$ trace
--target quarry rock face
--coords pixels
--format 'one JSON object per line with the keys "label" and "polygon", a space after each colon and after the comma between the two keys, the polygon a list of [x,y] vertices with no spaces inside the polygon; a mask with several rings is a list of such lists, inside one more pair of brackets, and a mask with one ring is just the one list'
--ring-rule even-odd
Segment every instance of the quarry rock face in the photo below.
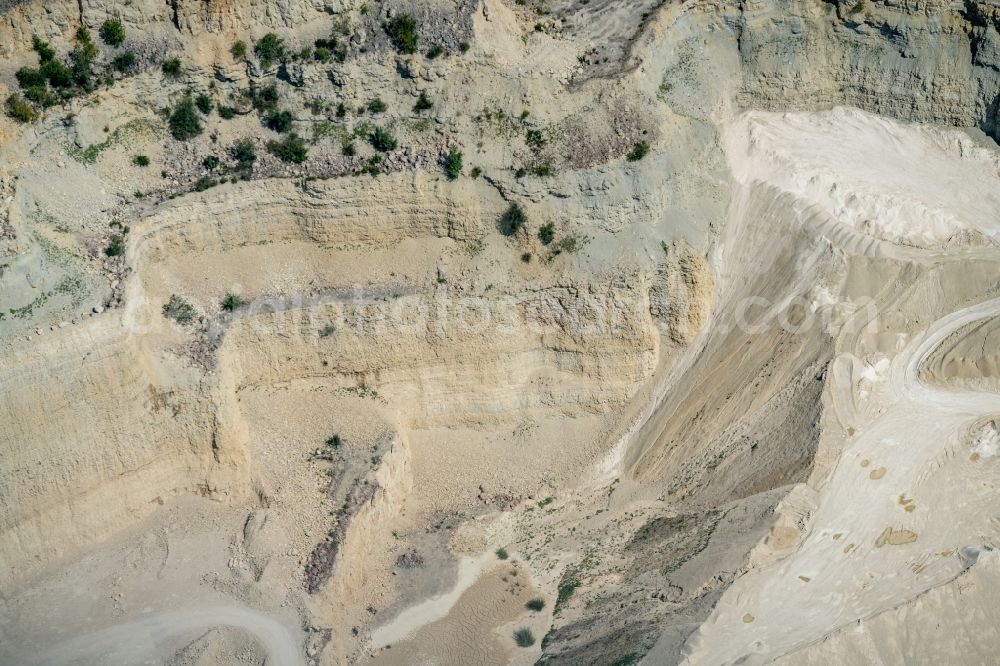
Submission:
{"label": "quarry rock face", "polygon": [[989,661],[995,652],[997,402],[1000,233],[1000,3],[991,0],[554,2],[34,2],[0,2],[0,603],[0,662],[134,664],[676,664]]}

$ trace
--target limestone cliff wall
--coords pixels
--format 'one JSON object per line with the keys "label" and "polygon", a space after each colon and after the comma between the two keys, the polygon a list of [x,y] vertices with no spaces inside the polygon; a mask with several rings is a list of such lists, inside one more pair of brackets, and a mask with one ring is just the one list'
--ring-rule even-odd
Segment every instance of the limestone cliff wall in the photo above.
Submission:
{"label": "limestone cliff wall", "polygon": [[0,584],[23,578],[41,566],[142,517],[176,493],[194,493],[220,497],[242,492],[238,468],[243,456],[231,429],[219,421],[219,404],[197,376],[183,369],[164,367],[110,320],[94,320],[86,326],[56,331],[30,349],[0,360],[0,383],[4,393],[0,405],[0,440],[5,444],[0,459]]}

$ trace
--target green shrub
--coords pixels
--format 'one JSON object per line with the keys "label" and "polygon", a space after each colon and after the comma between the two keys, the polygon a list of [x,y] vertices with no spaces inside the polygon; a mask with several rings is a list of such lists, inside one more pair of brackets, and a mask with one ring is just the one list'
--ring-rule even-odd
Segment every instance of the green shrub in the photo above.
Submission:
{"label": "green shrub", "polygon": [[480,177],[483,173],[481,168],[477,166],[472,169],[469,174],[471,178],[475,179]]}
{"label": "green shrub", "polygon": [[367,106],[369,112],[375,114],[384,112],[387,108],[386,104],[379,98],[375,98],[370,101]]}
{"label": "green shrub", "polygon": [[89,30],[82,25],[76,32],[76,40],[77,44],[71,55],[73,60],[72,71],[74,81],[80,86],[87,90],[92,89],[91,74],[92,65],[98,54],[98,49],[92,42]]}
{"label": "green shrub", "polygon": [[266,121],[267,128],[280,133],[287,133],[292,128],[292,116],[290,112],[286,110],[271,114]]}
{"label": "green shrub", "polygon": [[181,68],[181,61],[177,58],[172,58],[164,61],[161,66],[162,71],[165,75],[172,76],[176,76],[180,74]]}
{"label": "green shrub", "polygon": [[37,35],[32,35],[32,49],[38,54],[40,62],[44,63],[55,58],[55,52],[48,43],[39,38]]}
{"label": "green shrub", "polygon": [[267,144],[268,151],[283,161],[291,163],[300,164],[306,160],[308,155],[306,146],[304,140],[295,133],[291,133],[286,138],[281,141],[272,141]]}
{"label": "green shrub", "polygon": [[444,54],[444,49],[440,44],[435,44],[428,50],[426,54],[427,58],[431,59],[435,59],[440,56]]}
{"label": "green shrub", "polygon": [[213,107],[213,103],[210,97],[204,93],[199,93],[194,99],[194,104],[202,114],[207,115],[210,113]]}
{"label": "green shrub", "polygon": [[343,62],[346,58],[347,52],[346,46],[341,44],[336,36],[331,36],[329,39],[321,38],[314,41],[315,50],[313,55],[314,59],[325,62],[329,60],[331,56],[339,62]]}
{"label": "green shrub", "polygon": [[554,224],[551,222],[541,226],[538,231],[538,237],[543,245],[548,245],[554,240]]}
{"label": "green shrub", "polygon": [[74,37],[78,44],[88,44],[92,46],[92,37],[89,29],[86,26],[82,25],[77,28]]}
{"label": "green shrub", "polygon": [[381,167],[382,157],[379,155],[373,155],[368,160],[366,166],[362,169],[361,173],[367,173],[372,176],[375,176],[381,173]]}
{"label": "green shrub", "polygon": [[444,170],[448,179],[451,180],[455,180],[461,173],[463,164],[462,157],[462,153],[452,146],[444,160]]}
{"label": "green shrub", "polygon": [[556,612],[572,596],[581,583],[578,579],[568,579],[561,582],[557,590],[557,598],[555,606]]}
{"label": "green shrub", "polygon": [[650,146],[645,141],[641,141],[637,143],[626,157],[627,161],[634,162],[641,160],[650,150]]}
{"label": "green shrub", "polygon": [[533,164],[530,171],[534,175],[540,177],[548,177],[553,175],[554,171],[549,163],[545,162],[541,162]]}
{"label": "green shrub", "polygon": [[231,149],[231,155],[239,164],[243,168],[249,168],[255,161],[257,157],[253,143],[250,139],[243,139],[236,142]]}
{"label": "green shrub", "polygon": [[339,448],[342,444],[342,440],[339,434],[334,434],[326,439],[325,442],[326,446],[333,448]]}
{"label": "green shrub", "polygon": [[245,42],[241,40],[238,40],[232,44],[231,51],[232,55],[237,59],[244,59],[247,54],[247,47]]}
{"label": "green shrub", "polygon": [[221,118],[227,120],[234,118],[236,114],[236,108],[229,106],[218,106],[218,113]]}
{"label": "green shrub", "polygon": [[520,647],[529,647],[535,644],[535,637],[529,628],[522,628],[514,631],[514,637],[516,644]]}
{"label": "green shrub", "polygon": [[420,112],[431,109],[433,107],[433,103],[428,97],[425,92],[422,91],[419,96],[413,108],[415,112]]}
{"label": "green shrub", "polygon": [[381,152],[388,152],[397,148],[397,140],[389,131],[377,126],[369,135],[369,141],[374,148]]}
{"label": "green shrub", "polygon": [[150,163],[150,159],[145,155],[135,155],[132,160],[134,165],[141,167],[148,167]]}
{"label": "green shrub", "polygon": [[532,259],[532,253],[528,252],[524,252],[526,253],[522,253],[521,258],[520,256],[522,262],[526,263],[530,263]]}
{"label": "green shrub", "polygon": [[285,56],[285,46],[283,40],[274,33],[268,33],[255,44],[254,50],[262,65],[267,68],[276,62],[283,60]]}
{"label": "green shrub", "polygon": [[187,324],[194,320],[195,312],[193,306],[182,298],[175,294],[170,296],[169,300],[162,308],[162,312],[164,316],[180,324]]}
{"label": "green shrub", "polygon": [[526,130],[525,141],[527,145],[536,151],[540,149],[545,145],[546,141],[544,134],[541,130],[534,128],[530,128]]}
{"label": "green shrub", "polygon": [[237,295],[228,292],[221,302],[222,309],[227,312],[233,312],[237,309],[245,305],[245,301]]}
{"label": "green shrub", "polygon": [[130,51],[125,51],[114,58],[111,65],[118,71],[123,73],[133,68],[136,63],[136,57],[134,53]]}
{"label": "green shrub", "polygon": [[18,121],[24,123],[29,122],[35,118],[35,110],[23,98],[17,95],[11,95],[6,100],[5,104],[8,115]]}
{"label": "green shrub", "polygon": [[416,22],[413,17],[407,14],[398,14],[391,19],[384,25],[384,29],[388,35],[392,43],[397,50],[402,53],[411,54],[416,52],[418,40],[416,26]]}
{"label": "green shrub", "polygon": [[44,62],[41,66],[40,71],[46,78],[51,86],[58,88],[65,88],[71,86],[73,82],[73,72],[67,66],[56,60],[51,60]]}
{"label": "green shrub", "polygon": [[535,598],[530,600],[526,603],[526,607],[530,610],[537,612],[541,611],[545,606],[545,600],[541,598]]}
{"label": "green shrub", "polygon": [[347,108],[343,102],[339,102],[336,108],[335,114],[337,118],[344,118],[347,113]]}
{"label": "green shrub", "polygon": [[349,157],[356,155],[356,149],[353,141],[349,139],[344,139],[341,146],[342,150],[342,154]]}
{"label": "green shrub", "polygon": [[195,105],[190,96],[185,96],[175,107],[170,116],[168,123],[170,131],[174,138],[181,141],[190,139],[202,133],[202,126],[195,109]]}
{"label": "green shrub", "polygon": [[552,255],[554,257],[562,253],[575,253],[582,249],[590,239],[585,236],[566,236],[556,243]]}
{"label": "green shrub", "polygon": [[196,181],[193,187],[194,191],[201,192],[213,187],[219,184],[215,179],[205,176],[203,176]]}
{"label": "green shrub", "polygon": [[47,78],[40,70],[26,67],[19,68],[15,75],[19,85],[22,89],[26,89],[36,87],[44,87],[47,83]]}
{"label": "green shrub", "polygon": [[108,245],[105,249],[105,254],[110,257],[115,257],[123,255],[126,247],[121,236],[114,236],[110,241]]}
{"label": "green shrub", "polygon": [[104,22],[100,29],[100,33],[101,37],[106,44],[115,47],[119,46],[125,41],[125,33],[124,28],[120,20],[116,19],[109,19]]}
{"label": "green shrub", "polygon": [[40,105],[46,108],[55,105],[59,100],[48,91],[47,87],[43,86],[36,86],[24,90],[24,96],[27,100]]}
{"label": "green shrub", "polygon": [[276,85],[273,83],[258,89],[252,89],[250,94],[254,107],[260,111],[267,111],[276,109],[277,104],[279,100],[279,95]]}
{"label": "green shrub", "polygon": [[519,205],[513,202],[504,214],[500,217],[500,229],[503,234],[509,236],[516,234],[526,223],[526,217]]}
{"label": "green shrub", "polygon": [[203,166],[208,169],[213,170],[217,168],[220,164],[220,161],[218,157],[214,155],[209,155],[204,158],[202,162]]}
{"label": "green shrub", "polygon": [[460,44],[459,48],[462,53],[465,53],[469,51],[470,47],[470,46],[469,42],[464,41]]}
{"label": "green shrub", "polygon": [[496,556],[501,560],[506,560],[510,557],[508,551],[504,548],[498,548],[495,552]]}

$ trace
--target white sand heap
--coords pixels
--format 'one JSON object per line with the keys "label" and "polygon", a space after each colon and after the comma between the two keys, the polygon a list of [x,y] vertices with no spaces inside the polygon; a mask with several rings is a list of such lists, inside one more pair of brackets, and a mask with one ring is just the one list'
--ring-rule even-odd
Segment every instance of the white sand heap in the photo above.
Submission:
{"label": "white sand heap", "polygon": [[905,124],[848,107],[817,113],[747,113],[731,126],[724,140],[735,177],[743,182],[761,181],[815,205],[839,221],[863,233],[896,242],[925,247],[959,241],[981,234],[995,241],[1000,235],[1000,222],[994,213],[1000,206],[1000,160],[995,153],[979,147],[969,135],[957,130]]}

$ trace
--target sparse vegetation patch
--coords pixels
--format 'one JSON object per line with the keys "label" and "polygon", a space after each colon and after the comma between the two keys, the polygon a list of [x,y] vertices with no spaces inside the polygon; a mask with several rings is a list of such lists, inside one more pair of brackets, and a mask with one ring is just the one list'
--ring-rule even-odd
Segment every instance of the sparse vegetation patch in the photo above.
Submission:
{"label": "sparse vegetation patch", "polygon": [[173,320],[182,325],[192,322],[195,316],[195,311],[193,306],[178,295],[174,294],[169,299],[162,309],[163,316]]}

